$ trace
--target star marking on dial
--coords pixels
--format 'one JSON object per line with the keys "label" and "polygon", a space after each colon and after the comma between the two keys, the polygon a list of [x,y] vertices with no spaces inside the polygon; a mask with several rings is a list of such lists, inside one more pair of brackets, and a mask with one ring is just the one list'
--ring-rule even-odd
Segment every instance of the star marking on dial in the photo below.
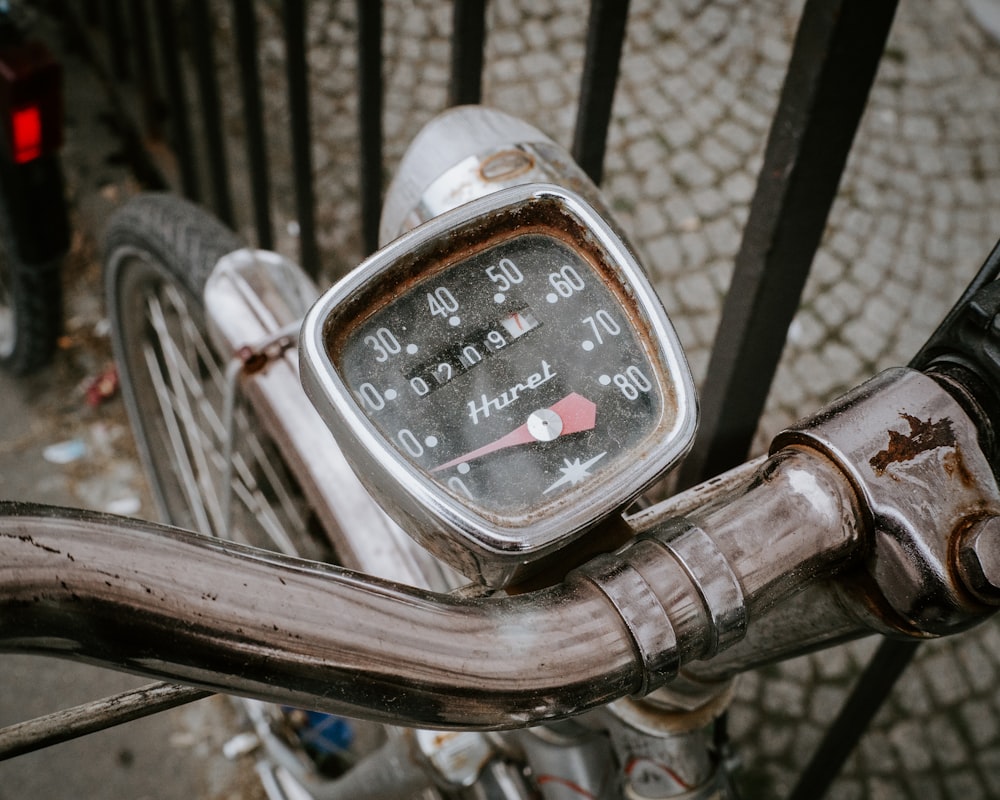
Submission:
{"label": "star marking on dial", "polygon": [[568,458],[564,458],[565,467],[559,467],[563,475],[543,491],[543,494],[547,494],[557,488],[565,484],[575,485],[590,477],[589,469],[598,461],[608,454],[605,451],[581,464],[579,457],[571,462]]}

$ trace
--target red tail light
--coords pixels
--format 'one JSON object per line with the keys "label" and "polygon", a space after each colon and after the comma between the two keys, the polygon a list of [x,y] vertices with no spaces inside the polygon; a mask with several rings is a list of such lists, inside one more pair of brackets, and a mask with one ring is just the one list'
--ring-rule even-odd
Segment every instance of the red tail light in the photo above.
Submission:
{"label": "red tail light", "polygon": [[60,66],[41,42],[31,42],[0,49],[0,115],[6,139],[7,159],[17,164],[25,163],[58,150],[63,140],[62,70]]}
{"label": "red tail light", "polygon": [[12,153],[15,163],[24,163],[38,158],[43,153],[43,134],[42,117],[38,106],[33,105],[12,110]]}

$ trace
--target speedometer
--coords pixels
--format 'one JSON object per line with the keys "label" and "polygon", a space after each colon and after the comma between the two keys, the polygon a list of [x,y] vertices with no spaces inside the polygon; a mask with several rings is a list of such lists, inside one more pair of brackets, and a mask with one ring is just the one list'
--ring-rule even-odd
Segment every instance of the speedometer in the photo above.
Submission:
{"label": "speedometer", "polygon": [[620,509],[687,451],[695,429],[696,407],[690,373],[672,327],[641,269],[615,232],[584,199],[558,186],[538,184],[507,189],[449,212],[392,242],[325,295],[310,312],[302,329],[303,379],[307,390],[365,482],[399,522],[433,551],[466,573],[500,586]]}

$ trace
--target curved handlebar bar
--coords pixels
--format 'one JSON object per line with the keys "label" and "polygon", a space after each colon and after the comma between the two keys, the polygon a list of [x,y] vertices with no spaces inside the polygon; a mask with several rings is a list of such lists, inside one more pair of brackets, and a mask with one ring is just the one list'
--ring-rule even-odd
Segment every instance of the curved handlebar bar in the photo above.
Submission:
{"label": "curved handlebar bar", "polygon": [[[917,371],[887,372],[775,441],[780,449],[742,481],[717,481],[727,494],[713,494],[714,481],[688,493],[696,510],[671,500],[670,515],[644,514],[645,531],[616,553],[599,556],[568,575],[561,585],[527,594],[473,599],[428,592],[330,566],[282,556],[153,524],[89,513],[10,503],[0,504],[0,650],[51,653],[226,692],[398,724],[426,727],[494,729],[531,726],[662,686],[684,666],[731,651],[691,673],[715,680],[767,657],[785,656],[829,638],[880,630],[921,637],[959,630],[991,613],[1000,596],[988,583],[973,588],[959,580],[983,543],[982,522],[998,517],[1000,494],[969,417],[939,383]],[[811,597],[835,575],[838,581],[817,606],[828,620],[806,612],[789,625],[789,597]]]}
{"label": "curved handlebar bar", "polygon": [[[742,636],[748,612],[791,590],[787,581],[778,591],[774,581],[785,568],[736,573],[720,547],[736,550],[740,532],[729,524],[709,535],[689,522],[664,525],[614,555],[603,556],[570,575],[562,585],[525,595],[472,599],[429,593],[321,564],[297,560],[163,526],[80,511],[7,503],[0,505],[0,650],[47,652],[222,691],[361,717],[429,727],[508,728],[566,716],[662,684],[683,663],[708,656]],[[801,493],[768,492],[784,509],[751,495],[736,505],[768,513],[768,529],[776,533],[775,513],[789,522],[785,544],[809,542],[809,547],[783,553],[787,558],[829,563],[829,549],[818,559],[815,544],[825,539],[844,555],[856,537],[828,499],[803,514]],[[793,487],[806,453],[783,457],[763,485]],[[850,504],[845,485],[836,475],[824,489]],[[799,578],[812,577],[816,570],[801,568]]]}
{"label": "curved handlebar bar", "polygon": [[82,512],[3,503],[0,537],[3,595],[0,617],[0,648],[67,656],[222,691],[361,717],[440,727],[463,723],[483,727],[509,726],[566,714],[638,690],[642,681],[628,631],[611,623],[606,601],[595,587],[583,582],[530,596],[474,600],[427,593],[317,563],[301,561],[165,527]]}

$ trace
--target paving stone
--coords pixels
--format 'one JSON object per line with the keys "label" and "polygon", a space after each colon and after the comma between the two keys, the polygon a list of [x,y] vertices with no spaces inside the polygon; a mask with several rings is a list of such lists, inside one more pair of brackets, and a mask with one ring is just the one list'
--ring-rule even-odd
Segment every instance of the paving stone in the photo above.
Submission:
{"label": "paving stone", "polygon": [[903,120],[902,129],[903,136],[908,139],[921,142],[937,142],[940,136],[940,130],[936,119],[929,116],[915,115],[909,116]]}
{"label": "paving stone", "polygon": [[705,218],[714,218],[725,212],[729,205],[728,195],[713,187],[707,187],[692,193],[691,199],[700,217]]}
{"label": "paving stone", "polygon": [[978,776],[969,770],[962,770],[957,772],[946,774],[944,778],[947,796],[953,800],[986,800],[987,795]]}
{"label": "paving stone", "polygon": [[703,140],[699,153],[705,161],[723,175],[730,173],[741,165],[741,160],[738,154],[723,144],[716,137],[710,136]]}
{"label": "paving stone", "polygon": [[861,251],[861,242],[860,237],[856,236],[850,229],[841,228],[834,232],[826,244],[827,249],[828,248],[847,261],[857,258]]}
{"label": "paving stone", "polygon": [[950,718],[938,715],[930,719],[927,724],[927,735],[935,760],[949,770],[960,766],[967,761],[968,747],[958,728]]}
{"label": "paving stone", "polygon": [[1000,796],[1000,751],[993,749],[974,754],[975,765],[979,767],[979,773],[982,777],[989,797],[995,798]]}
{"label": "paving stone", "polygon": [[989,704],[984,704],[980,698],[974,698],[963,702],[959,710],[964,724],[964,728],[974,746],[978,748],[983,748],[996,742],[1000,727],[995,711]]}
{"label": "paving stone", "polygon": [[932,767],[934,760],[925,740],[923,728],[916,720],[903,720],[892,728],[887,735],[904,769],[913,772],[923,770],[927,770]]}
{"label": "paving stone", "polygon": [[803,686],[790,680],[769,680],[763,691],[763,707],[773,714],[800,717],[805,711],[806,694]]}
{"label": "paving stone", "polygon": [[673,41],[669,41],[654,51],[654,56],[662,67],[669,71],[676,71],[682,69],[689,60],[688,54],[679,43]]}
{"label": "paving stone", "polygon": [[765,725],[758,730],[758,743],[761,753],[768,757],[775,758],[788,755],[795,733],[789,726]]}
{"label": "paving stone", "polygon": [[864,736],[864,746],[861,754],[866,765],[866,769],[876,774],[889,778],[893,777],[900,768],[899,762],[895,756],[893,747],[882,730],[868,730]]}
{"label": "paving stone", "polygon": [[971,688],[961,670],[957,669],[949,653],[945,651],[939,651],[928,654],[920,663],[920,670],[926,681],[935,700],[942,705],[954,704],[969,694]]}
{"label": "paving stone", "polygon": [[722,217],[708,222],[704,226],[704,234],[715,256],[725,259],[734,258],[740,246],[741,232],[730,219]]}
{"label": "paving stone", "polygon": [[715,132],[720,138],[741,154],[746,155],[756,151],[761,145],[760,138],[753,129],[732,119],[726,119],[720,123]]}
{"label": "paving stone", "polygon": [[752,198],[757,183],[745,172],[737,172],[724,177],[722,185],[722,195],[732,204],[748,204]]}
{"label": "paving stone", "polygon": [[672,284],[675,292],[685,308],[697,310],[710,310],[716,307],[718,300],[716,293],[707,275],[701,272],[697,272],[680,277]]}
{"label": "paving stone", "polygon": [[847,696],[846,690],[842,687],[836,687],[819,683],[812,691],[810,702],[809,719],[821,726],[827,726],[836,718]]}
{"label": "paving stone", "polygon": [[885,350],[885,340],[870,335],[870,329],[867,323],[859,317],[846,322],[842,329],[842,335],[859,357],[862,363],[874,365]]}
{"label": "paving stone", "polygon": [[677,117],[665,122],[660,132],[671,148],[675,150],[683,148],[689,144],[695,139],[696,133],[694,126],[687,120],[681,117]]}
{"label": "paving stone", "polygon": [[837,647],[816,653],[811,656],[817,675],[823,680],[836,680],[841,681],[855,673],[855,666],[847,650],[843,647]]}
{"label": "paving stone", "polygon": [[958,641],[953,651],[957,654],[958,660],[975,692],[985,692],[997,686],[1000,667],[989,659],[988,655],[977,639],[971,638]]}
{"label": "paving stone", "polygon": [[679,236],[680,243],[685,256],[685,263],[687,267],[703,264],[709,256],[709,248],[705,238],[700,232],[684,232]]}
{"label": "paving stone", "polygon": [[847,780],[841,779],[831,788],[827,795],[830,800],[860,800],[865,797],[864,790],[860,781],[854,780]]}
{"label": "paving stone", "polygon": [[906,787],[904,796],[915,798],[919,800],[942,800],[946,798],[945,792],[933,773],[924,773],[912,774],[904,772],[904,777],[901,783]]}
{"label": "paving stone", "polygon": [[648,244],[646,250],[649,255],[651,267],[655,267],[656,272],[660,274],[674,274],[681,269],[683,261],[681,251],[675,236],[669,234],[657,238]]}
{"label": "paving stone", "polygon": [[635,216],[635,232],[644,239],[647,239],[661,235],[666,231],[668,221],[660,209],[655,206],[646,204],[640,207]]}

